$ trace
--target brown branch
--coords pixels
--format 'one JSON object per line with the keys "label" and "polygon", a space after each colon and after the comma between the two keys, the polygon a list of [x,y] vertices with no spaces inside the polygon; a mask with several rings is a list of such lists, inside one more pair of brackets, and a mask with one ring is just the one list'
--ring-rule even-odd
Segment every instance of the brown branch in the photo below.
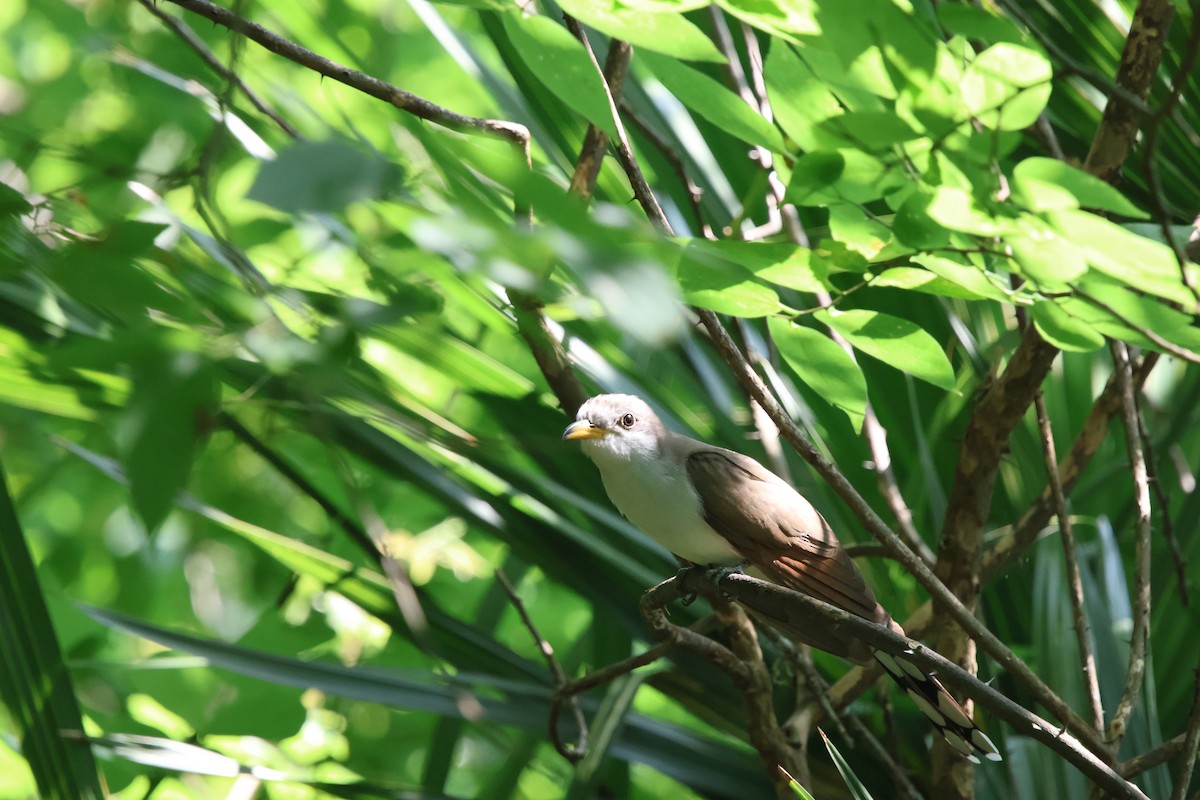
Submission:
{"label": "brown branch", "polygon": [[242,93],[255,109],[270,119],[290,137],[295,138],[299,135],[296,129],[284,118],[257,95],[241,78],[236,72],[228,67],[217,58],[188,24],[167,14],[157,6],[155,0],[137,0],[147,11],[156,17],[205,62],[210,68]]}
{"label": "brown branch", "polygon": [[526,126],[510,121],[478,118],[465,115],[449,110],[379,79],[328,59],[286,39],[271,31],[207,0],[169,0],[169,1],[246,37],[272,52],[305,67],[418,117],[454,130],[493,136],[510,141],[519,148],[526,162],[530,160],[530,137]]}
{"label": "brown branch", "polygon": [[1115,797],[1144,799],[1145,795],[1082,745],[1078,740],[1020,706],[933,650],[890,629],[798,592],[742,574],[730,574],[718,579],[710,570],[688,569],[650,591],[660,597],[674,598],[689,593],[725,595],[745,606],[773,619],[788,620],[819,618],[830,630],[845,637],[861,641],[878,650],[903,657],[927,673],[936,675],[946,685],[974,699],[995,716],[1008,722],[1017,732],[1042,742]]}
{"label": "brown branch", "polygon": [[1091,645],[1090,627],[1085,609],[1082,582],[1072,523],[1066,507],[1066,501],[1058,470],[1058,463],[1051,425],[1043,394],[1040,390],[1034,398],[1039,430],[1047,468],[1048,480],[1055,506],[1068,580],[1068,587],[1081,666],[1094,728],[1098,731],[1104,730],[1104,717],[1097,675],[1095,658]]}
{"label": "brown branch", "polygon": [[1194,689],[1193,704],[1190,712],[1184,740],[1182,747],[1182,757],[1170,800],[1184,800],[1190,784],[1200,744],[1200,665],[1194,670]]}
{"label": "brown branch", "polygon": [[[503,590],[516,610],[547,664],[557,690],[568,684],[569,680],[555,658],[553,648],[540,634],[525,606],[502,570],[497,568],[495,575]],[[579,738],[575,746],[568,746],[560,737],[557,724],[558,718],[557,710],[560,706],[555,706],[549,720],[549,736],[557,752],[572,763],[577,763],[583,758],[588,746],[588,731],[587,722],[576,695],[572,694],[566,698],[570,705],[579,731]]]}
{"label": "brown branch", "polygon": [[1150,574],[1151,570],[1151,519],[1150,496],[1145,463],[1140,440],[1137,408],[1128,349],[1124,343],[1113,341],[1110,346],[1116,371],[1121,382],[1122,398],[1122,415],[1133,483],[1137,516],[1135,523],[1136,536],[1134,566],[1135,585],[1133,601],[1134,613],[1129,660],[1124,691],[1109,723],[1106,736],[1115,753],[1126,731],[1129,719],[1138,700],[1146,667],[1146,652],[1151,602]]}
{"label": "brown branch", "polygon": [[1116,767],[1118,773],[1127,778],[1132,778],[1169,761],[1181,753],[1186,743],[1186,734],[1180,734],[1153,749],[1122,762]]}
{"label": "brown branch", "polygon": [[[1148,95],[1158,70],[1174,12],[1171,0],[1139,0],[1122,53],[1116,76],[1116,84],[1144,101]],[[1101,122],[1093,139],[1085,164],[1085,169],[1092,174],[1112,184],[1118,180],[1123,165],[1135,142],[1141,120],[1140,111],[1124,98],[1115,94],[1110,94]]]}
{"label": "brown branch", "polygon": [[[743,696],[749,718],[747,730],[751,743],[759,754],[780,799],[793,797],[787,780],[780,775],[779,767],[794,775],[799,772],[794,753],[777,722],[771,700],[771,679],[759,653],[755,658],[757,643],[750,644],[753,635],[752,628],[748,636],[739,622],[733,629],[734,647],[738,652],[692,630],[675,625],[667,619],[666,605],[683,597],[680,582],[672,578],[648,590],[643,596],[640,603],[642,614],[655,636],[662,641],[694,652],[727,674]],[[715,606],[736,609],[735,613],[746,615],[715,592],[706,595]]]}
{"label": "brown branch", "polygon": [[[569,187],[570,191],[586,201],[591,199],[604,156],[609,147],[609,136],[595,124],[589,124]],[[633,49],[627,42],[611,39],[602,76],[613,98],[620,98],[627,75]],[[564,14],[564,21],[568,29],[581,43],[594,65],[600,69],[585,31],[575,18]]]}
{"label": "brown branch", "polygon": [[824,457],[812,444],[786,413],[751,368],[715,315],[711,311],[699,310],[699,314],[722,358],[745,388],[762,406],[788,440],[842,499],[872,535],[889,548],[906,568],[942,606],[945,611],[989,652],[1002,667],[1027,686],[1034,696],[1095,752],[1105,752],[1105,746],[1098,734],[1085,722],[1020,659],[975,617],[973,613],[949,591],[933,572],[883,521],[835,465]]}

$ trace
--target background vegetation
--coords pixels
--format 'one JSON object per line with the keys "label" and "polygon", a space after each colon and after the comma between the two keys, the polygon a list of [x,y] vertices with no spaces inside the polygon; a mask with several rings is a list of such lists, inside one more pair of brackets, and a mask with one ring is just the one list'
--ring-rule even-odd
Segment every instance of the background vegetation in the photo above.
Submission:
{"label": "background vegetation", "polygon": [[[1200,730],[1196,593],[1200,556],[1197,277],[1185,249],[1200,196],[1200,21],[1185,0],[959,3],[897,0],[548,2],[289,1],[11,0],[0,4],[0,454],[0,797],[712,797],[753,797],[788,791],[768,765],[787,762],[819,799],[849,792],[826,750],[807,743],[817,720],[874,797],[1085,797],[1091,780],[1124,797],[1186,798]],[[654,641],[637,605],[644,590],[674,573],[676,562],[614,514],[589,463],[558,437],[584,395],[625,390],[647,397],[675,429],[754,454],[789,475],[847,541],[865,544],[859,562],[894,617],[1047,723],[1041,732],[1019,717],[982,721],[1007,760],[975,769],[953,755],[910,703],[832,658],[764,638],[764,662],[697,604],[671,613],[727,642],[763,694],[684,646],[580,695],[580,707],[551,702],[560,683],[645,651]],[[812,699],[816,675],[832,682],[836,722]],[[1075,619],[1087,617],[1094,670],[1082,669]],[[586,745],[562,758],[546,729],[557,708],[559,746]],[[535,637],[552,647],[565,678],[552,674]]]}

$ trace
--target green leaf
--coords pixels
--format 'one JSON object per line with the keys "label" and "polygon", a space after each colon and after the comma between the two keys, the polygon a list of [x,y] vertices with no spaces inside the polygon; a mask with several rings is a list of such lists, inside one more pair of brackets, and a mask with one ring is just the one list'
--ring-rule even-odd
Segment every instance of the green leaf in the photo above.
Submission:
{"label": "green leaf", "polygon": [[1007,43],[999,43],[982,52],[968,67],[963,82],[963,95],[969,109],[987,126],[1002,131],[1021,130],[1033,124],[1044,109],[1051,92],[1052,66],[1044,55],[1029,48]]}
{"label": "green leaf", "polygon": [[358,201],[381,198],[389,186],[398,182],[401,174],[398,166],[345,140],[320,142],[298,142],[281,151],[274,160],[264,162],[248,194],[249,198],[289,213],[316,212],[337,212]]}
{"label": "green leaf", "polygon": [[892,227],[892,232],[898,241],[913,248],[930,249],[947,246],[950,239],[949,231],[930,216],[929,210],[934,198],[934,194],[922,186],[909,195],[897,210]]}
{"label": "green leaf", "polygon": [[544,16],[527,17],[520,14],[505,14],[502,19],[505,29],[522,58],[546,88],[567,106],[615,139],[616,129],[606,92],[601,82],[601,77],[579,43],[563,26]]}
{"label": "green leaf", "polygon": [[889,287],[905,289],[941,296],[973,300],[981,300],[982,296],[935,274],[931,270],[900,266],[887,269],[871,281],[871,287],[885,288]]}
{"label": "green leaf", "polygon": [[726,59],[708,37],[694,24],[678,13],[655,13],[642,9],[630,8],[615,4],[597,3],[586,0],[561,0],[558,5],[567,13],[608,36],[626,41],[637,47],[686,60],[725,63]]}
{"label": "green leaf", "polygon": [[746,242],[735,240],[692,240],[687,246],[712,257],[731,262],[752,272],[759,278],[795,290],[809,292],[818,292],[828,288],[826,265],[819,259],[814,259],[812,250],[785,243]]}
{"label": "green leaf", "polygon": [[908,180],[879,159],[860,150],[846,148],[833,152],[819,152],[806,154],[797,160],[787,192],[786,199],[798,205],[814,206],[841,203],[865,203],[883,197],[888,190]]}
{"label": "green leaf", "polygon": [[728,13],[756,28],[791,40],[796,36],[814,35],[821,33],[821,28],[816,19],[816,10],[811,0],[756,0],[752,3],[740,2],[733,0],[716,0],[716,5]]}
{"label": "green leaf", "polygon": [[170,510],[190,471],[200,443],[215,421],[218,388],[212,368],[194,353],[178,352],[147,358],[135,366],[135,377],[124,429],[127,442],[124,458],[133,504],[149,531],[155,530]]}
{"label": "green leaf", "polygon": [[37,576],[38,572],[28,549],[4,471],[0,466],[0,561],[0,669],[0,701],[19,738],[21,751],[35,777],[39,796],[48,800],[98,800],[104,796],[90,749],[65,738],[64,733],[82,731],[83,725],[67,665],[59,645]]}
{"label": "green leaf", "polygon": [[894,113],[885,111],[862,111],[848,113],[828,119],[822,126],[840,134],[842,138],[847,138],[872,151],[885,151],[900,143],[911,141],[921,136],[906,122]]}
{"label": "green leaf", "polygon": [[929,334],[912,322],[876,311],[857,309],[848,311],[826,310],[817,312],[815,316],[840,334],[856,348],[894,367],[946,390],[952,390],[956,384],[954,372],[943,350]]}
{"label": "green leaf", "polygon": [[677,278],[687,303],[722,313],[749,318],[765,316],[777,312],[781,307],[777,294],[745,269],[731,262],[711,258],[701,248],[687,247],[684,252],[678,267]]}
{"label": "green leaf", "polygon": [[1032,307],[1031,317],[1039,332],[1049,343],[1063,351],[1084,352],[1092,351],[1104,347],[1105,337],[1088,323],[1069,314],[1056,302],[1049,300],[1040,300]]}
{"label": "green leaf", "polygon": [[935,6],[939,22],[948,32],[970,39],[993,44],[1004,42],[1017,45],[1025,44],[1026,39],[1015,25],[1007,18],[994,14],[983,8],[963,3],[940,3]]}
{"label": "green leaf", "polygon": [[1049,191],[1064,190],[1076,200],[1076,206],[1105,211],[1136,219],[1146,219],[1149,215],[1135,205],[1111,184],[1059,160],[1045,157],[1032,157],[1026,159],[1016,166],[1013,173],[1013,189],[1020,197],[1031,202],[1031,207],[1038,209],[1061,207],[1038,202],[1039,198]]}
{"label": "green leaf", "polygon": [[775,119],[787,135],[806,153],[820,149],[847,144],[839,137],[831,141],[829,129],[821,123],[843,113],[842,105],[827,85],[816,77],[805,61],[796,53],[795,49],[784,42],[774,42],[768,54],[764,68],[764,75]]}
{"label": "green leaf", "polygon": [[768,319],[768,327],[772,338],[780,353],[799,378],[817,394],[847,414],[856,432],[860,432],[865,415],[867,399],[867,386],[859,365],[843,348],[827,336],[813,329],[797,325],[778,317]]}
{"label": "green leaf", "polygon": [[0,180],[0,217],[9,216],[18,216],[29,213],[33,207],[22,193]]}
{"label": "green leaf", "polygon": [[716,80],[675,60],[651,53],[643,53],[639,56],[650,68],[658,79],[689,109],[731,135],[751,144],[761,145],[777,153],[787,152],[782,137],[776,128],[735,94]]}
{"label": "green leaf", "polygon": [[1022,236],[1009,235],[1006,240],[1019,267],[1021,274],[1043,287],[1061,287],[1084,274],[1088,268],[1085,252],[1075,244],[1065,239],[1049,226],[1039,220],[1027,219],[1023,227],[1027,233]]}
{"label": "green leaf", "polygon": [[824,732],[818,727],[819,732],[832,759],[839,773],[846,784],[854,800],[872,800],[872,797],[862,782],[854,772],[852,768]]}
{"label": "green leaf", "polygon": [[989,237],[1001,235],[1012,227],[1003,220],[997,218],[991,210],[981,206],[972,193],[958,188],[943,185],[937,188],[925,209],[930,219],[951,230]]}
{"label": "green leaf", "polygon": [[913,262],[919,264],[944,279],[979,297],[1005,302],[1009,302],[1009,294],[989,278],[985,270],[977,266],[962,263],[946,257],[929,254],[919,254],[912,257]]}
{"label": "green leaf", "polygon": [[1184,305],[1195,303],[1195,298],[1182,281],[1179,266],[1170,247],[1137,235],[1109,221],[1083,211],[1067,210],[1049,214],[1051,225],[1066,239],[1081,249],[1090,264],[1096,269],[1129,286]]}

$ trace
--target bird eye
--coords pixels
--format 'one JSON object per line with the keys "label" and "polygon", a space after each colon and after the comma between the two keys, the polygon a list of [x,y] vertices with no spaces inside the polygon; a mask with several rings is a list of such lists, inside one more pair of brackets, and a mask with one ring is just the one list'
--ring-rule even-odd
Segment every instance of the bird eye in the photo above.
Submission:
{"label": "bird eye", "polygon": [[631,414],[627,413],[621,418],[620,423],[623,427],[627,429],[631,428],[635,423],[635,417]]}

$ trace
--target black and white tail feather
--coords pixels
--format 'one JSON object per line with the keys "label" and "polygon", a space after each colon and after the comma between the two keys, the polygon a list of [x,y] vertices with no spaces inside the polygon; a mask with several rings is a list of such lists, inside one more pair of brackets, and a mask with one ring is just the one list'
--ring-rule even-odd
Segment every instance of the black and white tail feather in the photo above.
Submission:
{"label": "black and white tail feather", "polygon": [[928,719],[935,725],[942,736],[952,747],[974,763],[980,763],[980,757],[993,761],[1001,761],[1002,757],[994,743],[973,722],[962,707],[936,678],[926,674],[902,656],[894,656],[881,651],[874,651],[874,657],[900,686]]}

